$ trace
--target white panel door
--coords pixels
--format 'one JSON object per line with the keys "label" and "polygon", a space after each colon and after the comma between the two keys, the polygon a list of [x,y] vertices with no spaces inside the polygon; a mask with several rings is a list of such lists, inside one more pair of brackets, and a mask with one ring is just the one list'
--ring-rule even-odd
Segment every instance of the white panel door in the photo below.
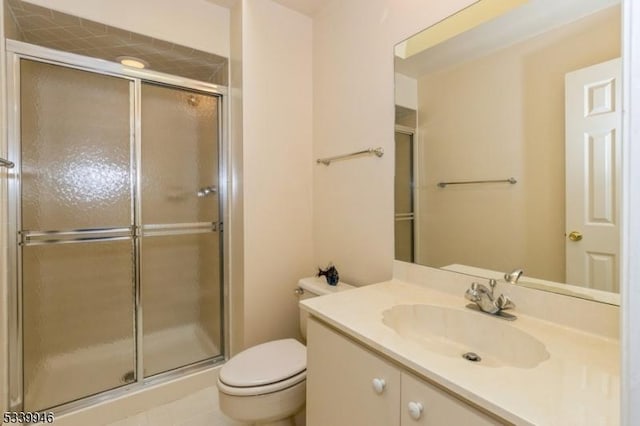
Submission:
{"label": "white panel door", "polygon": [[619,58],[565,74],[566,126],[565,154],[566,170],[566,282],[600,290],[618,292],[619,232],[620,171],[621,149],[621,61]]}

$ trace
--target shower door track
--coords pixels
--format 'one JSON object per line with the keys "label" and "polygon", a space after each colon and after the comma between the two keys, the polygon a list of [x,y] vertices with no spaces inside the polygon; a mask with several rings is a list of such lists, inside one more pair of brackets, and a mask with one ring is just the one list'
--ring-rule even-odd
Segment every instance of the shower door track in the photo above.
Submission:
{"label": "shower door track", "polygon": [[[8,158],[17,165],[7,173],[8,177],[8,267],[9,369],[9,410],[22,412],[24,387],[23,378],[23,346],[21,254],[18,246],[24,244],[51,244],[47,237],[66,239],[54,243],[74,242],[76,230],[48,234],[20,232],[20,178],[21,174],[20,153],[20,85],[19,62],[24,59],[126,79],[134,85],[130,97],[132,173],[132,213],[134,226],[130,229],[92,230],[92,234],[105,233],[106,238],[133,239],[135,253],[134,278],[134,324],[136,381],[119,387],[53,407],[49,410],[59,415],[75,411],[196,372],[221,364],[228,356],[229,340],[228,267],[229,232],[223,232],[222,225],[228,218],[227,205],[228,148],[227,129],[228,114],[227,87],[150,70],[132,69],[116,63],[8,39],[6,43],[7,57],[8,113]],[[219,154],[218,173],[219,177],[219,224],[209,224],[209,229],[220,231],[220,272],[221,294],[220,302],[222,342],[221,355],[177,368],[145,378],[143,370],[142,335],[142,311],[140,285],[140,238],[145,232],[145,227],[140,226],[141,204],[140,194],[141,112],[140,103],[142,82],[194,91],[217,96],[219,100],[218,150]]]}

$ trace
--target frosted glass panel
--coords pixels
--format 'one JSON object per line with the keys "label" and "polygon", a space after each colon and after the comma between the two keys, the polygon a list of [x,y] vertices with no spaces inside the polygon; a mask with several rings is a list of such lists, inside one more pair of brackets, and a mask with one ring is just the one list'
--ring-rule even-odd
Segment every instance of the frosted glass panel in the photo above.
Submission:
{"label": "frosted glass panel", "polygon": [[412,136],[405,133],[395,132],[395,159],[396,163],[395,170],[395,213],[411,213],[413,209],[412,192],[412,182],[413,178],[412,173],[413,164],[412,153]]}
{"label": "frosted glass panel", "polygon": [[201,94],[173,88],[143,84],[142,89],[142,208],[142,223],[148,224],[191,223],[216,221],[218,216],[218,198],[216,193],[201,197],[196,196],[199,189],[218,185],[217,169],[218,159],[218,97]]}
{"label": "frosted glass panel", "polygon": [[217,232],[196,234],[146,237],[142,239],[142,292],[144,336],[143,343],[145,377],[185,365],[220,355],[221,326],[220,317],[219,240]]}
{"label": "frosted glass panel", "polygon": [[23,230],[50,230],[129,226],[131,222],[130,165],[130,109],[128,80],[26,60],[21,60],[21,71],[22,209]]}
{"label": "frosted glass panel", "polygon": [[413,245],[413,220],[395,220],[395,259],[407,262],[414,262]]}
{"label": "frosted glass panel", "polygon": [[413,246],[414,220],[407,216],[413,214],[413,136],[405,133],[395,132],[395,212],[396,216],[395,223],[395,259],[410,262],[414,260]]}
{"label": "frosted glass panel", "polygon": [[23,288],[24,402],[26,411],[40,410],[123,385],[128,380],[133,380],[135,353],[134,329],[133,252],[131,240],[121,241],[29,246],[23,248]]}

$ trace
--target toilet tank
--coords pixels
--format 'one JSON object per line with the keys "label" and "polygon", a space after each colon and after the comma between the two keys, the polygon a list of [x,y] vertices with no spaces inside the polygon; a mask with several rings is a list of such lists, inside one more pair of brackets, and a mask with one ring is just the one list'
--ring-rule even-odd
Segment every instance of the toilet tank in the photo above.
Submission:
{"label": "toilet tank", "polygon": [[[340,281],[336,286],[329,285],[324,277],[309,277],[307,278],[303,278],[299,280],[298,285],[297,292],[299,296],[299,300],[304,300],[308,298],[320,296],[329,294],[354,288],[355,287]],[[306,342],[306,325],[309,314],[305,310],[300,310],[300,330],[303,338]]]}

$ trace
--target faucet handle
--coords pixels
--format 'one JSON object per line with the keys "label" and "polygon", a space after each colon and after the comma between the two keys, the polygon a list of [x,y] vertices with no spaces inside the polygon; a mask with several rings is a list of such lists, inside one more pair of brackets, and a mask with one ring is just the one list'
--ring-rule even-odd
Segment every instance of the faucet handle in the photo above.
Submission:
{"label": "faucet handle", "polygon": [[508,296],[504,296],[504,294],[501,294],[496,300],[496,306],[501,310],[513,309],[516,306],[514,302],[511,301]]}
{"label": "faucet handle", "polygon": [[506,282],[513,284],[517,284],[517,282],[523,274],[523,269],[517,268],[519,269],[514,269],[513,271],[506,273],[505,272],[504,278]]}
{"label": "faucet handle", "polygon": [[470,301],[477,303],[480,299],[480,297],[477,291],[477,283],[474,282],[469,289],[466,290],[465,294],[465,298]]}

